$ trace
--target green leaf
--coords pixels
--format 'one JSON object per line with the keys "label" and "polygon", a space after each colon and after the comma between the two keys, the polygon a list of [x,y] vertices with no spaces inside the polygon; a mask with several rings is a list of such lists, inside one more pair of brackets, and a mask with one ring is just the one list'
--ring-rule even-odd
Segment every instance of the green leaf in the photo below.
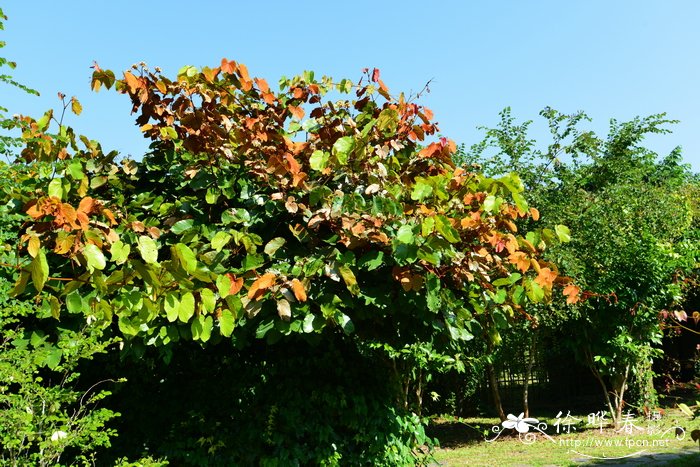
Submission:
{"label": "green leaf", "polygon": [[439,311],[442,305],[442,301],[439,293],[440,289],[440,281],[438,277],[432,273],[428,273],[426,279],[426,299],[427,305],[429,310],[435,313]]}
{"label": "green leaf", "polygon": [[422,181],[418,181],[414,186],[413,190],[411,194],[411,200],[421,201],[426,198],[432,194],[433,190],[432,186]]}
{"label": "green leaf", "polygon": [[63,353],[63,349],[55,348],[47,354],[46,358],[44,363],[48,366],[49,369],[54,370],[57,368],[60,363]]}
{"label": "green leaf", "polygon": [[48,188],[48,192],[49,196],[55,197],[61,199],[63,198],[63,188],[62,179],[58,178],[55,178],[49,182]]}
{"label": "green leaf", "polygon": [[219,328],[222,335],[226,337],[230,337],[234,329],[235,325],[234,317],[232,313],[228,310],[224,310],[219,318]]}
{"label": "green leaf", "polygon": [[560,241],[565,243],[570,241],[571,240],[570,231],[568,227],[564,225],[559,224],[555,226],[555,231]]}
{"label": "green leaf", "polygon": [[218,231],[214,236],[211,241],[212,248],[213,248],[218,252],[222,250],[224,246],[226,246],[232,237],[228,232]]}
{"label": "green leaf", "polygon": [[110,251],[112,259],[118,265],[122,264],[127,261],[128,257],[130,253],[130,245],[123,243],[120,239],[111,245]]}
{"label": "green leaf", "polygon": [[311,314],[307,314],[304,319],[303,324],[303,329],[304,333],[309,333],[313,332],[315,328],[314,327],[313,323],[314,321],[315,315]]}
{"label": "green leaf", "polygon": [[178,309],[178,316],[181,322],[186,323],[189,321],[194,314],[195,308],[195,300],[193,295],[191,292],[187,292],[183,294],[180,300],[180,305]]}
{"label": "green leaf", "polygon": [[678,408],[685,414],[692,418],[694,418],[695,414],[694,413],[687,404],[683,403],[678,403]]}
{"label": "green leaf", "polygon": [[501,203],[497,203],[497,198],[493,195],[488,195],[483,203],[483,207],[485,211],[490,212],[494,211],[497,207],[498,206],[496,205]]}
{"label": "green leaf", "polygon": [[256,269],[263,265],[265,261],[263,255],[253,254],[248,254],[244,260],[243,267],[245,271]]}
{"label": "green leaf", "polygon": [[31,275],[34,286],[38,292],[41,292],[47,279],[48,279],[49,271],[47,260],[44,252],[40,249],[36,256],[31,263],[30,266]]}
{"label": "green leaf", "polygon": [[348,289],[353,295],[357,295],[360,293],[360,289],[357,283],[356,277],[350,267],[346,264],[345,264],[338,268],[338,271],[345,282]]}
{"label": "green leaf", "polygon": [[161,127],[160,130],[161,137],[166,140],[171,139],[173,140],[178,138],[178,136],[177,132],[175,128],[169,127]]}
{"label": "green leaf", "polygon": [[408,225],[402,225],[399,229],[396,237],[399,242],[407,244],[412,244],[414,241],[414,236],[412,226]]}
{"label": "green leaf", "polygon": [[519,193],[514,192],[512,195],[514,201],[517,207],[522,211],[527,212],[528,208],[528,204],[524,197]]}
{"label": "green leaf", "polygon": [[71,100],[71,108],[72,112],[76,115],[80,115],[82,112],[82,106],[78,100],[77,98],[73,97]]}
{"label": "green leaf", "polygon": [[219,197],[220,193],[218,189],[212,188],[208,188],[205,197],[206,204],[215,204],[217,201]]}
{"label": "green leaf", "polygon": [[339,323],[344,332],[349,335],[353,333],[355,329],[354,324],[350,318],[350,317],[343,313],[341,313],[340,316]]}
{"label": "green leaf", "polygon": [[377,126],[380,130],[386,134],[392,134],[396,132],[398,126],[399,120],[399,116],[397,110],[391,108],[387,108],[382,110],[378,117],[377,122]]}
{"label": "green leaf", "polygon": [[500,288],[498,288],[496,293],[492,295],[492,297],[493,301],[497,304],[504,304],[507,297],[507,293],[506,289]]}
{"label": "green leaf", "polygon": [[326,152],[319,150],[315,150],[309,158],[309,162],[310,166],[313,170],[320,171],[324,170],[327,166],[330,155]]}
{"label": "green leaf", "polygon": [[200,297],[203,310],[207,313],[213,313],[215,309],[216,305],[216,297],[214,293],[211,289],[205,288],[200,290]]}
{"label": "green leaf", "polygon": [[436,216],[436,229],[448,242],[453,243],[458,243],[461,239],[457,230],[453,228],[448,219],[443,216]]}
{"label": "green leaf", "polygon": [[509,327],[507,317],[501,309],[497,308],[492,311],[492,315],[495,324],[497,328],[502,329],[506,329]]}
{"label": "green leaf", "polygon": [[269,320],[261,322],[256,331],[256,338],[260,339],[264,338],[268,331],[270,331],[274,326],[274,320]]}
{"label": "green leaf", "polygon": [[340,164],[347,164],[348,156],[354,148],[355,144],[355,140],[349,136],[339,138],[334,144],[333,147],[333,152],[336,156]]}
{"label": "green leaf", "polygon": [[89,243],[84,246],[83,253],[87,260],[87,264],[88,268],[91,272],[96,269],[99,270],[103,270],[106,265],[106,260],[103,253],[96,245]]}
{"label": "green leaf", "polygon": [[180,302],[177,297],[175,293],[169,292],[171,293],[166,294],[164,301],[164,307],[168,321],[173,322],[177,321],[179,316]]}
{"label": "green leaf", "polygon": [[494,281],[493,280],[493,285],[497,287],[499,287],[505,285],[510,285],[514,284],[523,277],[520,273],[514,272],[516,273],[512,273],[506,278],[501,278]]}
{"label": "green leaf", "polygon": [[185,219],[179,221],[172,225],[171,230],[174,234],[180,235],[193,227],[194,223],[194,219]]}
{"label": "green leaf", "polygon": [[151,237],[145,236],[140,236],[138,239],[138,249],[145,263],[150,264],[157,263],[158,257],[158,250],[156,242]]}
{"label": "green leaf", "polygon": [[204,316],[200,315],[195,318],[192,322],[190,326],[193,340],[201,340],[202,342],[206,342],[210,339],[213,326],[213,320],[212,316]]}
{"label": "green leaf", "polygon": [[60,320],[60,312],[61,308],[59,300],[54,296],[53,295],[49,297],[49,302],[51,310],[51,314],[54,319]]}
{"label": "green leaf", "polygon": [[28,280],[30,276],[30,272],[22,270],[18,279],[11,290],[7,293],[12,297],[15,297],[23,293],[26,287]]}
{"label": "green leaf", "polygon": [[84,177],[83,167],[81,163],[76,160],[67,166],[67,171],[70,176],[75,180],[82,180]]}
{"label": "green leaf", "polygon": [[193,251],[186,245],[182,243],[177,243],[174,247],[175,254],[179,261],[181,266],[186,272],[190,274],[194,273],[197,268],[197,260],[195,255]]}
{"label": "green leaf", "polygon": [[267,255],[272,256],[274,255],[276,251],[286,243],[285,239],[281,237],[276,237],[269,241],[265,246],[264,251]]}
{"label": "green leaf", "polygon": [[369,272],[378,268],[383,264],[384,260],[384,251],[370,251],[361,257],[358,261],[358,267],[367,269]]}
{"label": "green leaf", "polygon": [[539,284],[529,279],[526,284],[526,288],[525,288],[527,296],[531,302],[536,303],[541,302],[544,298],[544,291]]}
{"label": "green leaf", "polygon": [[219,294],[221,298],[227,298],[230,294],[231,280],[229,276],[225,274],[219,274],[216,279],[216,286]]}
{"label": "green leaf", "polygon": [[82,313],[83,309],[83,299],[77,291],[74,291],[66,296],[66,305],[68,312],[73,314]]}

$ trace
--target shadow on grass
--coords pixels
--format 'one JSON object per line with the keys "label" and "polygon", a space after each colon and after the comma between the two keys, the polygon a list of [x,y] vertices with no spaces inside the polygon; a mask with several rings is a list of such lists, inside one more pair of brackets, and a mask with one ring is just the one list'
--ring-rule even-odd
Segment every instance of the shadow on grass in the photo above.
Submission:
{"label": "shadow on grass", "polygon": [[684,448],[676,452],[642,454],[637,456],[621,459],[589,459],[581,458],[576,460],[581,462],[584,465],[605,465],[630,466],[640,466],[644,465],[688,467],[695,467],[700,466],[700,450],[696,447]]}

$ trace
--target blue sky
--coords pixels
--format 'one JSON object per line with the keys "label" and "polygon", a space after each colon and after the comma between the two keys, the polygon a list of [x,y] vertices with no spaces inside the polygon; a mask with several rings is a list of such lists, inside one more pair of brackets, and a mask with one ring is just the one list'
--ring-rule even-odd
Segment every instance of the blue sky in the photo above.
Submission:
{"label": "blue sky", "polygon": [[223,56],[246,64],[251,73],[275,83],[281,75],[295,75],[307,69],[338,78],[358,78],[363,67],[378,67],[391,91],[418,91],[431,79],[430,91],[420,101],[434,111],[442,133],[460,143],[473,144],[482,138],[476,126],[496,124],[499,110],[510,105],[517,120],[534,119],[533,136],[545,144],[547,131],[537,112],[547,105],[568,113],[584,109],[594,120],[589,127],[604,135],[611,117],[621,120],[661,112],[681,121],[672,134],[648,139],[648,146],[663,154],[680,145],[686,160],[700,173],[700,53],[700,2],[694,1],[437,1],[433,3],[408,1],[259,1],[255,2],[177,1],[86,1],[50,2],[4,1],[2,7],[9,19],[0,38],[8,43],[2,54],[19,63],[13,76],[43,93],[38,99],[3,89],[2,103],[13,112],[37,115],[58,103],[56,92],[77,96],[85,109],[80,117],[71,116],[68,123],[108,148],[138,157],[148,146],[133,123],[127,98],[112,92],[91,93],[89,83],[92,61],[118,72],[142,60],[173,75],[182,65],[217,66]]}

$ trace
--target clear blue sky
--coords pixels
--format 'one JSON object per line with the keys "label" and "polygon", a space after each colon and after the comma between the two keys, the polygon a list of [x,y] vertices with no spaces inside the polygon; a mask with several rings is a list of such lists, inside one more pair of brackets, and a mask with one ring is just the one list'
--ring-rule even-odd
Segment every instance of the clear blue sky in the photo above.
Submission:
{"label": "clear blue sky", "polygon": [[510,105],[517,120],[536,119],[533,136],[544,141],[545,128],[537,112],[548,105],[566,113],[584,109],[594,120],[591,128],[604,135],[611,117],[621,120],[661,112],[681,121],[670,135],[652,138],[647,145],[664,154],[680,144],[686,160],[700,173],[700,1],[536,1],[377,1],[177,1],[17,1],[3,2],[2,8],[9,17],[0,38],[8,43],[2,54],[19,63],[14,77],[42,92],[41,98],[32,98],[3,90],[2,102],[13,112],[37,114],[58,104],[56,92],[78,96],[85,110],[81,116],[69,118],[76,130],[102,142],[104,147],[139,157],[148,145],[133,124],[128,99],[113,92],[91,93],[89,83],[92,61],[118,72],[142,60],[173,75],[184,64],[217,66],[223,56],[247,64],[251,74],[276,82],[280,75],[294,75],[307,69],[339,78],[358,78],[363,67],[378,67],[391,91],[418,91],[432,78],[431,91],[421,101],[434,111],[443,134],[461,143],[473,144],[482,138],[476,126],[496,124],[499,110]]}

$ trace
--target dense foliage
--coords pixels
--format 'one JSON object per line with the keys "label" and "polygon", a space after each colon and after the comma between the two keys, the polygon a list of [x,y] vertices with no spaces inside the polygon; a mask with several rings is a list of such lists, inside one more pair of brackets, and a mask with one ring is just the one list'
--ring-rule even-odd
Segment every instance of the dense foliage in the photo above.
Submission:
{"label": "dense foliage", "polygon": [[[514,222],[539,214],[524,201],[520,179],[511,173],[494,180],[453,165],[454,143],[444,138],[425,141],[437,131],[430,111],[402,96],[392,97],[375,68],[356,83],[314,77],[314,73],[280,81],[281,92],[273,92],[263,79],[251,78],[244,65],[224,59],[217,69],[184,67],[173,81],[142,66],[125,72],[122,81],[95,65],[93,88],[115,86],[130,97],[142,132],[154,142],[142,161],[120,160],[115,152],[105,153],[97,142],[76,135],[49,111],[39,120],[22,116],[24,149],[7,200],[21,223],[15,261],[6,264],[16,280],[11,295],[36,301],[40,318],[56,320],[68,328],[89,327],[122,339],[122,359],[150,355],[152,346],[166,362],[174,361],[190,340],[205,348],[189,365],[206,365],[219,352],[250,364],[237,373],[246,386],[228,414],[251,436],[277,448],[269,458],[262,447],[243,454],[230,440],[242,436],[240,431],[218,431],[228,457],[261,462],[384,462],[389,465],[421,461],[427,440],[412,409],[420,412],[423,383],[444,366],[462,367],[459,343],[475,338],[499,341],[499,332],[520,317],[528,318],[525,304],[549,300],[555,283],[567,283],[552,264],[541,259],[541,251],[556,239],[569,240],[565,226],[522,234]],[[320,351],[328,346],[344,348],[337,381],[324,385],[317,375],[331,364],[313,352],[290,375],[288,363],[277,361],[300,347]],[[261,424],[241,406],[251,392],[263,413],[273,410],[283,425]],[[152,452],[186,461],[191,446],[166,447],[168,442],[150,437]],[[295,397],[281,405],[277,391],[280,385],[296,388],[319,385],[316,398]],[[390,372],[382,388],[354,393],[351,380],[373,380]],[[188,430],[199,430],[199,418],[180,413]],[[79,101],[62,97],[64,108],[80,114]],[[346,393],[349,405],[341,412],[331,402]],[[165,419],[156,432],[178,429]],[[575,300],[579,290],[572,285],[565,290]],[[226,369],[220,361],[210,368],[217,373]],[[313,442],[317,450],[293,448]],[[298,415],[316,410],[320,419]],[[330,100],[351,93],[355,100]],[[218,447],[203,451],[214,457]],[[349,444],[347,431],[356,432]],[[276,343],[281,350],[265,350]]]}

